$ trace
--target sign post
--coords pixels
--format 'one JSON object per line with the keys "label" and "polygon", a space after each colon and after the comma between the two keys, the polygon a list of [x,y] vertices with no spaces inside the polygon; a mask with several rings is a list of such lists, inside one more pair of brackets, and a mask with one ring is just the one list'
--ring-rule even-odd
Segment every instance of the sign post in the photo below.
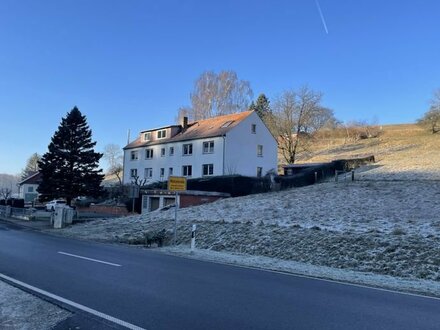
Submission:
{"label": "sign post", "polygon": [[133,184],[130,186],[129,197],[130,198],[132,198],[132,213],[136,212],[135,211],[135,199],[139,197],[140,189],[141,188],[137,185]]}
{"label": "sign post", "polygon": [[168,190],[170,191],[174,191],[175,193],[175,213],[174,234],[174,245],[178,244],[177,243],[177,225],[178,213],[178,209],[180,205],[179,200],[179,191],[186,191],[187,187],[187,182],[185,177],[170,176],[168,180]]}

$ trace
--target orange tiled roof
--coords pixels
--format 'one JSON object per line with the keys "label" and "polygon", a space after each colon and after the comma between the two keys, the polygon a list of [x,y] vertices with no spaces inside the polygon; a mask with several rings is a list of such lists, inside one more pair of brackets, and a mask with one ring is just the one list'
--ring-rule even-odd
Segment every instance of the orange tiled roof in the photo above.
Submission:
{"label": "orange tiled roof", "polygon": [[[187,129],[169,138],[152,141],[142,141],[141,135],[134,141],[125,146],[124,149],[129,149],[134,148],[174,142],[192,140],[204,138],[208,138],[222,136],[232,129],[252,113],[254,111],[247,111],[238,113],[215,117],[203,120],[194,121],[189,123]],[[228,122],[231,122],[229,126],[223,125]]]}

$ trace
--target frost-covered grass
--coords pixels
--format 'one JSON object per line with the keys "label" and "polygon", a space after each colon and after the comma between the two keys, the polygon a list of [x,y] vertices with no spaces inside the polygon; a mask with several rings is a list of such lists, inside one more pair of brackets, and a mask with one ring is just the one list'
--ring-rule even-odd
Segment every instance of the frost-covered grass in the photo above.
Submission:
{"label": "frost-covered grass", "polygon": [[[222,200],[215,203],[179,210],[178,243],[185,244],[189,243],[191,224],[198,224],[197,243],[199,248],[216,251],[227,251],[294,261],[310,264],[407,278],[440,280],[440,182],[431,181],[408,182],[347,181],[338,183],[330,182],[278,192]],[[165,229],[171,232],[173,228],[174,210],[154,212],[148,215],[99,220],[65,229],[61,232],[65,235],[94,240],[128,243],[142,243],[145,233]]]}
{"label": "frost-covered grass", "polygon": [[304,263],[261,256],[256,256],[237,253],[229,253],[203,249],[190,250],[189,246],[180,245],[162,248],[161,252],[180,256],[184,257],[208,261],[269,270],[322,279],[329,280],[346,282],[359,285],[364,285],[400,291],[422,294],[440,297],[440,281],[398,278],[390,275],[380,275],[376,274],[322,266],[317,266]]}
{"label": "frost-covered grass", "polygon": [[[432,135],[415,125],[384,126],[383,134],[379,138],[347,143],[342,138],[321,140],[307,159],[302,155],[300,159],[315,162],[374,154],[378,163],[356,170],[356,182],[340,179],[338,183],[330,182],[278,192],[222,200],[215,203],[179,210],[178,243],[184,245],[189,243],[192,224],[198,224],[197,239],[198,247],[208,252],[217,251],[255,258],[268,258],[281,263],[289,262],[316,271],[316,266],[335,270],[360,272],[410,281],[429,280],[440,284],[440,135]],[[94,240],[135,244],[142,244],[146,233],[150,233],[165,229],[171,234],[173,227],[174,209],[145,215],[114,219],[104,219],[65,229],[59,232],[64,235]]]}
{"label": "frost-covered grass", "polygon": [[51,328],[71,315],[70,313],[38,298],[30,294],[24,292],[1,281],[0,282],[0,329],[9,330],[46,330]]}

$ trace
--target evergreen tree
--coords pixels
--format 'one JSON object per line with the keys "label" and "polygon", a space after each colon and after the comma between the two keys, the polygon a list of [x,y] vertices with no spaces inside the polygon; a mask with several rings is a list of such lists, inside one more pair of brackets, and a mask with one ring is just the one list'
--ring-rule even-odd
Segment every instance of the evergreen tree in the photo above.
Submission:
{"label": "evergreen tree", "polygon": [[21,176],[21,180],[23,180],[38,172],[39,170],[38,163],[41,159],[41,157],[38,153],[34,153],[27,161],[26,166],[22,171]]}
{"label": "evergreen tree", "polygon": [[263,93],[259,95],[255,104],[252,101],[251,110],[253,110],[257,112],[257,113],[264,122],[267,117],[271,116],[272,112],[270,106],[269,101],[266,96]]}
{"label": "evergreen tree", "polygon": [[45,201],[55,198],[65,198],[68,205],[70,205],[73,198],[80,196],[87,196],[98,197],[102,191],[100,185],[104,177],[101,169],[98,169],[98,163],[103,154],[94,151],[94,147],[97,143],[92,141],[92,133],[86,121],[86,117],[82,115],[78,108],[74,107],[61,122],[60,126],[54,134],[48,147],[48,152],[44,154],[39,164],[41,175],[42,173],[42,181],[38,189],[41,201]]}
{"label": "evergreen tree", "polygon": [[254,101],[252,101],[249,107],[249,110],[254,111],[258,110],[257,109]]}

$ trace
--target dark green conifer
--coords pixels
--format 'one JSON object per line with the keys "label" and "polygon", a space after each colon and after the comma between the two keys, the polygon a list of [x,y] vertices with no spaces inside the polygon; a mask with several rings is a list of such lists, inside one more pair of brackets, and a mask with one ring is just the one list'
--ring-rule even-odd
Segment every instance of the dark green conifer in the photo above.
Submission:
{"label": "dark green conifer", "polygon": [[258,97],[256,102],[251,110],[255,110],[260,117],[264,122],[267,117],[271,116],[272,112],[270,106],[269,101],[266,96],[262,92]]}
{"label": "dark green conifer", "polygon": [[57,198],[65,198],[68,205],[70,205],[72,199],[78,196],[87,196],[98,197],[102,191],[100,185],[104,177],[98,163],[103,154],[93,151],[96,143],[92,141],[92,132],[87,123],[86,117],[82,115],[78,108],[74,107],[61,122],[60,126],[53,136],[46,152],[39,163],[40,171],[42,175],[42,181],[38,189],[41,201],[45,201]]}

